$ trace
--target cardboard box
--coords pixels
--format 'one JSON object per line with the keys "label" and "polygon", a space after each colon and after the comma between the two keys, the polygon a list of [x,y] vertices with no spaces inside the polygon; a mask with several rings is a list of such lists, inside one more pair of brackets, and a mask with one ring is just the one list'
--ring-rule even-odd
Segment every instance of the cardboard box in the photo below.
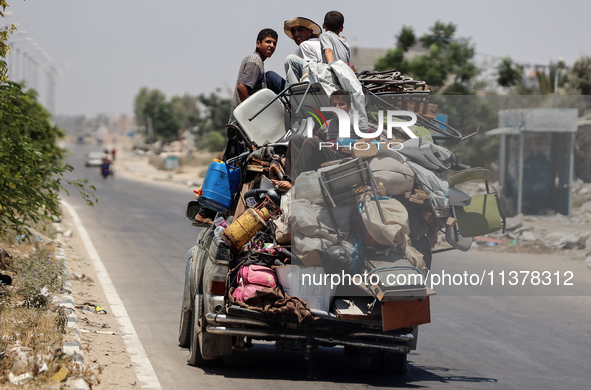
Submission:
{"label": "cardboard box", "polygon": [[287,265],[275,268],[279,284],[284,292],[291,297],[297,297],[306,302],[308,308],[328,312],[330,308],[331,301],[335,294],[336,288],[331,289],[330,283],[330,279],[326,279],[328,283],[324,284],[324,271],[322,267],[311,267],[303,268],[293,265]]}
{"label": "cardboard box", "polygon": [[382,305],[382,326],[384,331],[392,330],[407,327],[428,323],[430,322],[430,306],[429,297],[419,300],[412,300],[385,302]]}

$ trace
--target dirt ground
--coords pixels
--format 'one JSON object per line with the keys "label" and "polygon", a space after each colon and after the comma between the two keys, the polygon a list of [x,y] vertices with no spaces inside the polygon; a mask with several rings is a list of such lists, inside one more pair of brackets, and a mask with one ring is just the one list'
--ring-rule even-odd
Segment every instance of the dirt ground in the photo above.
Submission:
{"label": "dirt ground", "polygon": [[[77,317],[85,363],[97,373],[97,377],[93,385],[92,389],[135,389],[140,385],[132,362],[127,352],[120,326],[111,314],[110,308],[89,258],[72,221],[72,217],[64,210],[62,226],[65,230],[72,230],[71,236],[65,238],[65,247],[70,271]],[[518,236],[497,235],[491,239],[486,238],[478,242],[473,249],[478,250],[518,253],[557,253],[566,258],[572,258],[582,262],[591,257],[591,237],[587,242],[587,246],[583,248],[563,249],[546,246],[547,242],[543,240],[544,235],[554,232],[562,232],[591,231],[591,213],[582,214],[577,211],[573,217],[557,216],[520,218],[521,230],[534,232],[540,239],[527,241]],[[105,146],[117,145],[117,159],[114,164],[114,170],[116,175],[134,179],[154,182],[160,185],[174,186],[186,188],[188,192],[197,189],[206,166],[184,166],[182,172],[158,171],[148,163],[148,157],[135,154],[131,151],[132,141],[125,139],[107,140]],[[107,314],[98,314],[94,309],[95,305],[101,305]]]}

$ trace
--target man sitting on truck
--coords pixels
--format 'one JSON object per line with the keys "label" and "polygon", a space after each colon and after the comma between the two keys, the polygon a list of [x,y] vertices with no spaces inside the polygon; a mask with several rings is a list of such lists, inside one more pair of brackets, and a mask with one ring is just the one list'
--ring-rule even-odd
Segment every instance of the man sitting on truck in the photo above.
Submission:
{"label": "man sitting on truck", "polygon": [[285,67],[287,82],[289,84],[294,84],[300,81],[303,73],[303,69],[306,62],[322,62],[321,44],[318,38],[321,32],[320,26],[311,20],[303,17],[297,17],[284,22],[284,30],[286,35],[293,40],[299,46],[298,55],[292,54],[287,56],[284,63]]}
{"label": "man sitting on truck", "polygon": [[243,59],[240,65],[235,88],[232,104],[230,122],[235,120],[233,113],[234,109],[243,101],[251,95],[261,89],[268,88],[277,93],[281,92],[285,85],[285,80],[276,73],[271,71],[265,72],[263,61],[272,56],[276,48],[278,37],[278,33],[268,27],[259,32],[257,38],[255,51]]}

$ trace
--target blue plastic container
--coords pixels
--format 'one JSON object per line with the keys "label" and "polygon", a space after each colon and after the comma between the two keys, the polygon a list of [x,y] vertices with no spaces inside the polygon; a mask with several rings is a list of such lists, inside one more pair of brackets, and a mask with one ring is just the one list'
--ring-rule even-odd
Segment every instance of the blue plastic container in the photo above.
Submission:
{"label": "blue plastic container", "polygon": [[215,159],[209,166],[201,188],[202,192],[198,199],[199,203],[205,207],[222,213],[227,211],[231,208],[233,198],[239,187],[241,179],[240,169],[229,166],[225,163]]}

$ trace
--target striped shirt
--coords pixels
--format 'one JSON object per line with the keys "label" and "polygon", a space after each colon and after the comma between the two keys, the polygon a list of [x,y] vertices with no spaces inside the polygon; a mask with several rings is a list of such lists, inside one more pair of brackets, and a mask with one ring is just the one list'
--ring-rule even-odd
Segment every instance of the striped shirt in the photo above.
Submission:
{"label": "striped shirt", "polygon": [[[250,94],[267,87],[266,82],[264,66],[263,61],[258,53],[254,52],[244,58],[241,62],[236,82],[236,86],[240,83],[244,84],[248,89]],[[233,114],[234,109],[241,103],[237,88],[235,88],[232,104],[232,109],[230,119],[230,121],[236,120]]]}

